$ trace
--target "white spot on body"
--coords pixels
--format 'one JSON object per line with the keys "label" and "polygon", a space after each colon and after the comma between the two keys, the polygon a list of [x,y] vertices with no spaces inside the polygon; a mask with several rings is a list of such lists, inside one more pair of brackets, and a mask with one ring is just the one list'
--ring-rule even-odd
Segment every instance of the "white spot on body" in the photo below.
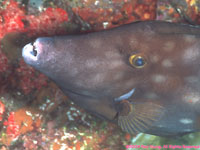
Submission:
{"label": "white spot on body", "polygon": [[194,123],[192,122],[194,121],[189,118],[183,118],[179,120],[180,123],[185,124],[189,124]]}
{"label": "white spot on body", "polygon": [[173,65],[173,63],[168,59],[166,59],[162,61],[162,65],[165,67],[172,67]]}
{"label": "white spot on body", "polygon": [[105,74],[103,73],[99,73],[95,75],[91,80],[91,84],[98,84],[103,82],[105,78]]}
{"label": "white spot on body", "polygon": [[169,41],[165,43],[164,42],[163,50],[167,52],[171,52],[175,47],[175,43],[173,41]]}
{"label": "white spot on body", "polygon": [[154,63],[157,63],[159,60],[159,56],[155,55],[151,57],[151,61]]}
{"label": "white spot on body", "polygon": [[152,76],[152,80],[157,83],[161,83],[166,81],[167,80],[166,76],[159,74],[154,75]]}
{"label": "white spot on body", "polygon": [[200,45],[194,45],[186,49],[184,53],[183,54],[183,61],[186,63],[194,63],[194,61],[197,61],[199,59],[200,51],[198,46]]}

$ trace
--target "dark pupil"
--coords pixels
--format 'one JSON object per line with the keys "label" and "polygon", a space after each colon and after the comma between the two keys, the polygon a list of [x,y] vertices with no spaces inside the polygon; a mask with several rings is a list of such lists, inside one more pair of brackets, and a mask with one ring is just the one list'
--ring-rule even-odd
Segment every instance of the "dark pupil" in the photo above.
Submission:
{"label": "dark pupil", "polygon": [[143,66],[144,65],[144,61],[142,57],[138,57],[137,59],[136,57],[135,64],[137,66]]}

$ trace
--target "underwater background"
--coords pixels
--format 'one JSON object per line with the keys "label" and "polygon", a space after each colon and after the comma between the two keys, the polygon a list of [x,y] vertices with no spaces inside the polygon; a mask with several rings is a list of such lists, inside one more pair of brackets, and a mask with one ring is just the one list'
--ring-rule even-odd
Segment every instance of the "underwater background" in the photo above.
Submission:
{"label": "underwater background", "polygon": [[[127,133],[122,132],[120,128],[113,124],[102,120],[88,113],[76,105],[65,96],[52,81],[29,66],[25,64],[21,56],[22,47],[26,44],[32,41],[37,37],[46,36],[62,35],[92,32],[111,28],[136,21],[151,20],[160,20],[184,23],[195,25],[200,24],[200,0],[0,0],[0,134],[0,150],[97,150],[152,149],[199,149],[200,143],[200,133],[194,133],[180,137],[165,138],[146,134],[131,135]],[[190,148],[193,146],[198,146],[195,148]]]}

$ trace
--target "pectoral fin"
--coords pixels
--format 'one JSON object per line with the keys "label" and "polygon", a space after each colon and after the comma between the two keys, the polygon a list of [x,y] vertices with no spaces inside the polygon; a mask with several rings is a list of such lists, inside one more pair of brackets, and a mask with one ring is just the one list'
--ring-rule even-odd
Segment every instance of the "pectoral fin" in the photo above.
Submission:
{"label": "pectoral fin", "polygon": [[122,130],[127,132],[133,134],[140,132],[144,132],[150,128],[153,124],[155,121],[159,120],[164,113],[164,107],[163,107],[160,105],[152,102],[136,103],[129,102],[128,100],[122,100],[119,104],[119,110],[120,110],[118,114],[118,124],[122,129]]}

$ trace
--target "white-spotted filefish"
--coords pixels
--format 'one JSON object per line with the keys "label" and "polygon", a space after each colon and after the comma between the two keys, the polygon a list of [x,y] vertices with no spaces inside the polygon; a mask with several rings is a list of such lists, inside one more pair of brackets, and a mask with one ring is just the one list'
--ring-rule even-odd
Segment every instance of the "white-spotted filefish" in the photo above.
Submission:
{"label": "white-spotted filefish", "polygon": [[154,21],[149,21],[145,22],[138,22],[115,28],[110,30],[79,35],[72,35],[52,37],[44,37],[36,39],[33,43],[27,44],[23,49],[23,55],[25,62],[50,77],[63,91],[67,95],[76,103],[87,110],[97,115],[116,123],[125,131],[133,134],[140,132],[163,136],[182,135],[193,132],[199,131],[200,127],[200,28],[196,26]]}

